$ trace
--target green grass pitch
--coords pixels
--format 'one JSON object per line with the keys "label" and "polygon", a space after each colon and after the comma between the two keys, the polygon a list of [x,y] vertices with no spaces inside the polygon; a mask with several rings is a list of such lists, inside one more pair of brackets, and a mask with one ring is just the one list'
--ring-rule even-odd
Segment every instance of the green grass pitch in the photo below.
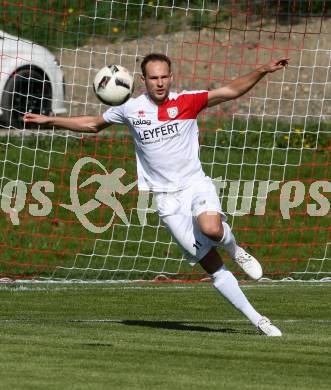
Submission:
{"label": "green grass pitch", "polygon": [[1,350],[0,354],[1,388],[22,389],[165,389],[330,389],[331,354],[330,311],[331,285],[327,283],[289,283],[247,284],[242,286],[245,293],[260,312],[270,317],[284,333],[283,338],[269,338],[258,335],[253,327],[221,297],[208,283],[198,284],[153,284],[149,283],[117,285],[63,284],[50,285],[42,284],[4,284],[0,287],[1,309]]}

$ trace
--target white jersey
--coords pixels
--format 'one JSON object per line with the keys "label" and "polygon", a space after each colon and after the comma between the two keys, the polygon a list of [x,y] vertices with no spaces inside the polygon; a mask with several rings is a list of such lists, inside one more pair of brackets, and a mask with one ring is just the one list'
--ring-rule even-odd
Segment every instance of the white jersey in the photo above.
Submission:
{"label": "white jersey", "polygon": [[180,93],[170,92],[168,99],[161,105],[156,105],[146,93],[136,98],[132,98],[122,105],[108,109],[102,116],[107,123],[116,123],[128,125],[134,139],[137,163],[138,183],[139,190],[145,191],[151,190],[155,192],[174,192],[185,188],[199,181],[205,177],[199,157],[199,130],[197,124],[197,115],[207,105],[208,97],[208,91],[184,91]]}

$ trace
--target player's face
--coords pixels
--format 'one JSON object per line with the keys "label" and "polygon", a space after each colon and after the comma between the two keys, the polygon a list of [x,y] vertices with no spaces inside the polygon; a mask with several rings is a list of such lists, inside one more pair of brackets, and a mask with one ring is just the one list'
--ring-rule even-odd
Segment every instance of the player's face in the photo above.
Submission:
{"label": "player's face", "polygon": [[147,92],[151,99],[158,105],[162,104],[168,96],[173,78],[172,74],[167,63],[162,61],[149,61],[146,66],[146,76],[141,78],[145,84]]}

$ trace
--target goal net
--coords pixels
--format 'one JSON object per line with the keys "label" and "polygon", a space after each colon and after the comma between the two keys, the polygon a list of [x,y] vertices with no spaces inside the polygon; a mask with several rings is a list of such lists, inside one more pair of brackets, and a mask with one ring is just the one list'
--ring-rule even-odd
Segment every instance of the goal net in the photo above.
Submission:
{"label": "goal net", "polygon": [[[199,267],[191,268],[157,215],[153,194],[139,193],[136,186],[136,166],[133,141],[126,127],[113,126],[95,135],[83,135],[53,128],[21,128],[20,116],[27,110],[47,111],[47,107],[58,107],[57,115],[99,115],[107,109],[95,98],[91,85],[98,68],[110,64],[124,65],[135,77],[135,96],[145,90],[139,78],[141,59],[150,52],[164,52],[173,60],[174,90],[213,89],[249,72],[264,63],[281,56],[290,57],[288,69],[270,75],[241,98],[204,111],[199,116],[201,159],[205,171],[213,180],[238,242],[261,261],[266,279],[326,279],[331,276],[330,197],[331,111],[331,23],[329,2],[322,0],[271,1],[145,0],[44,1],[30,0],[22,2],[0,1],[1,29],[10,35],[1,34],[0,90],[2,121],[0,132],[1,165],[0,256],[0,280],[122,281],[127,280],[203,280],[208,277]],[[54,81],[47,71],[30,73],[37,43],[53,53],[64,76],[64,96],[53,92],[62,89],[62,79]],[[224,256],[228,265],[242,280],[246,277]],[[102,195],[103,185],[108,188],[111,204]],[[22,60],[30,71],[21,74]],[[30,51],[22,50],[22,41],[30,45]],[[7,68],[7,63],[16,63],[16,70]],[[18,89],[19,82],[25,85],[26,90]],[[112,187],[106,186],[106,179],[112,180]],[[13,49],[10,53],[4,49],[10,45]],[[43,105],[44,100],[53,106]]]}

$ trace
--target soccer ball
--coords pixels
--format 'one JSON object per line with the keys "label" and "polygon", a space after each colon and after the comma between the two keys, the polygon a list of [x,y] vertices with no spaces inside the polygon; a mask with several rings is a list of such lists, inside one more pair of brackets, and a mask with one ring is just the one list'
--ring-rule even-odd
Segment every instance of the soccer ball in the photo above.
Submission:
{"label": "soccer ball", "polygon": [[107,105],[114,106],[120,105],[124,103],[129,99],[133,92],[134,85],[132,76],[130,74],[127,69],[119,65],[111,65],[103,67],[99,70],[94,79],[93,86],[94,91],[96,95],[100,101]]}

